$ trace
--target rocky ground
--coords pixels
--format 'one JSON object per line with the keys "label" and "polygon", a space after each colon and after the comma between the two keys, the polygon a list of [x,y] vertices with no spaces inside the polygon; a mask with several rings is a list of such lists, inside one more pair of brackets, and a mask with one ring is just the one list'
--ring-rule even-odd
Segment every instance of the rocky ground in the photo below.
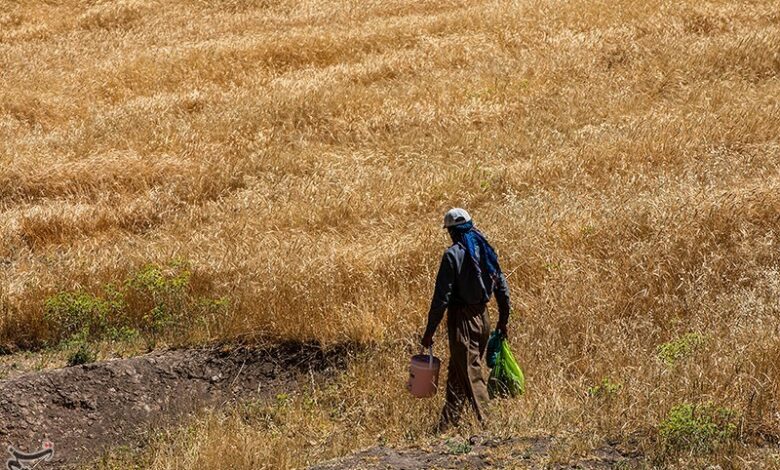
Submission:
{"label": "rocky ground", "polygon": [[344,366],[340,351],[325,353],[316,347],[286,345],[268,349],[256,349],[240,347],[161,351],[134,358],[104,361],[80,366],[24,374],[0,382],[0,439],[7,445],[26,451],[35,451],[46,441],[53,443],[55,453],[47,468],[60,468],[78,465],[98,456],[106,449],[141,443],[150,429],[174,422],[188,414],[207,406],[220,406],[237,399],[271,395],[294,388],[301,373],[315,372],[319,375]]}

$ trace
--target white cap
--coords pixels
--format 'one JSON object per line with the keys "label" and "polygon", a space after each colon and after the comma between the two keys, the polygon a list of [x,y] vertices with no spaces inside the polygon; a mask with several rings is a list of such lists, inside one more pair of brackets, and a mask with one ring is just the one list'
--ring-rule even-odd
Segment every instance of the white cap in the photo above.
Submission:
{"label": "white cap", "polygon": [[466,210],[461,208],[453,208],[446,213],[444,217],[443,228],[453,227],[473,220]]}

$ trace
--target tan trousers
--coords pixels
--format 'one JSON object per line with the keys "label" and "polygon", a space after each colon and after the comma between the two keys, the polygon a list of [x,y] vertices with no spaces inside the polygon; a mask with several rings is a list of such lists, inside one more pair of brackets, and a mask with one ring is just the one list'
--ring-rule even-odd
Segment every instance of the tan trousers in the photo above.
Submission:
{"label": "tan trousers", "polygon": [[471,404],[478,420],[483,423],[486,418],[486,409],[489,397],[482,366],[490,333],[490,327],[485,304],[449,308],[447,320],[450,354],[445,405],[441,415],[440,426],[442,430],[458,423],[466,400]]}

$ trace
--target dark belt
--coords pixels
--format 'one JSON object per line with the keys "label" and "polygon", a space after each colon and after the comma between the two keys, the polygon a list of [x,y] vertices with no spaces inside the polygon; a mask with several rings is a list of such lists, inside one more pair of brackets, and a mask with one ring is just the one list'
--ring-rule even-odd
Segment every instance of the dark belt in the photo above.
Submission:
{"label": "dark belt", "polygon": [[448,308],[450,311],[458,313],[470,313],[474,315],[481,314],[487,307],[487,303],[480,303],[478,304],[458,304],[450,305]]}

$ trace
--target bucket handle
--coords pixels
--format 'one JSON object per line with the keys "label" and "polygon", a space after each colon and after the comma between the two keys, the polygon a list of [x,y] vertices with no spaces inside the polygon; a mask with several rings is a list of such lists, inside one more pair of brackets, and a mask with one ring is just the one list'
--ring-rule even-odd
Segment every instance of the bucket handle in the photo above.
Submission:
{"label": "bucket handle", "polygon": [[429,369],[432,369],[433,361],[433,359],[432,346],[429,346]]}
{"label": "bucket handle", "polygon": [[[428,351],[428,368],[431,369],[433,368],[433,357],[432,346],[429,346]],[[420,349],[421,353],[425,350],[424,349],[422,346]]]}

